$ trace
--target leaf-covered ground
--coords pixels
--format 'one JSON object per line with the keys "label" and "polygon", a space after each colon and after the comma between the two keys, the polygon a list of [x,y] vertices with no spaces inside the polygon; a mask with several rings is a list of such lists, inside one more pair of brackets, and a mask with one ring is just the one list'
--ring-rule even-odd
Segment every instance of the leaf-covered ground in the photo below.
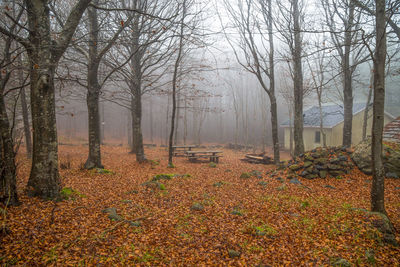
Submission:
{"label": "leaf-covered ground", "polygon": [[[175,158],[176,168],[167,168],[167,152],[161,148],[146,149],[147,157],[153,161],[139,165],[126,148],[109,146],[103,147],[103,163],[111,172],[101,173],[80,169],[87,154],[87,148],[83,146],[60,146],[60,162],[66,165],[70,160],[71,166],[60,170],[63,182],[64,192],[69,199],[57,203],[27,197],[23,192],[29,173],[29,162],[22,157],[19,158],[19,189],[22,205],[9,208],[2,222],[7,224],[9,233],[0,237],[0,261],[2,265],[56,265],[97,266],[158,265],[188,266],[199,265],[234,265],[238,266],[275,265],[329,265],[342,258],[356,265],[400,266],[400,249],[383,243],[381,234],[371,224],[374,218],[357,208],[368,209],[371,178],[356,170],[340,179],[333,178],[310,180],[300,179],[302,185],[289,183],[284,174],[272,174],[270,166],[245,163],[239,160],[243,154],[226,150],[220,163],[215,167],[205,163],[190,163],[184,158]],[[400,230],[400,180],[388,179],[386,183],[386,208],[395,228]],[[114,208],[124,219],[119,221],[109,219],[107,214],[102,212],[106,208]],[[170,179],[163,179],[142,185],[158,174],[178,174]],[[241,173],[254,171],[262,172],[248,178]]]}

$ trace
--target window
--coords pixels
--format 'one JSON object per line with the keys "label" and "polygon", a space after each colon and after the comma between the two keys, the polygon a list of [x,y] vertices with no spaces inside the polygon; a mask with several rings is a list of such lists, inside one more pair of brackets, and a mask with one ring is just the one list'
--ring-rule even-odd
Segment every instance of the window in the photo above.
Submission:
{"label": "window", "polygon": [[315,143],[320,143],[321,141],[321,135],[320,131],[316,131],[315,134]]}

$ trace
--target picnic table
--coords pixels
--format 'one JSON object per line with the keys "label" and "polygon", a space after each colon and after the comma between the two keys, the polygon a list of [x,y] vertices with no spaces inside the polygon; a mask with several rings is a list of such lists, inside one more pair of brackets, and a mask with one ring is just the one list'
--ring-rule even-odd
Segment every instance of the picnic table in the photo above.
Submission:
{"label": "picnic table", "polygon": [[182,155],[180,156],[185,156],[185,152],[193,150],[191,149],[197,147],[196,145],[182,145],[180,146],[172,146],[173,154],[173,156],[177,156]]}
{"label": "picnic table", "polygon": [[189,160],[189,161],[193,162],[201,158],[209,158],[211,163],[212,162],[218,163],[220,157],[222,157],[222,155],[218,155],[223,152],[221,151],[186,151],[185,153]]}

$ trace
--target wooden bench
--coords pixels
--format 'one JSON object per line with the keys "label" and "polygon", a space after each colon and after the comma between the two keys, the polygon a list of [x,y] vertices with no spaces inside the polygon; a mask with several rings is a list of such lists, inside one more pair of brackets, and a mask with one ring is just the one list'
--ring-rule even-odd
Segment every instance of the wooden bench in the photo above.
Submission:
{"label": "wooden bench", "polygon": [[209,158],[210,162],[214,162],[217,163],[219,162],[219,158],[223,156],[218,154],[222,153],[222,151],[221,151],[186,151],[185,153],[190,162],[194,162],[201,158]]}
{"label": "wooden bench", "polygon": [[192,151],[192,148],[198,147],[194,145],[183,145],[181,146],[172,146],[173,154],[173,156],[183,156],[187,155],[185,153],[189,151]]}

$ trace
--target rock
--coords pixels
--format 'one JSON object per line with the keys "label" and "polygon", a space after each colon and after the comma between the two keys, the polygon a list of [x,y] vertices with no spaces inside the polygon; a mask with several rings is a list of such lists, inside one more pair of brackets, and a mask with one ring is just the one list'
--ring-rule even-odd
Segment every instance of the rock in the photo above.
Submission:
{"label": "rock", "polygon": [[341,176],[345,174],[345,172],[341,170],[333,170],[329,171],[329,174],[335,177]]}
{"label": "rock", "polygon": [[130,221],[128,222],[130,226],[135,227],[140,227],[142,225],[141,221]]}
{"label": "rock", "polygon": [[331,189],[336,189],[336,188],[330,185],[326,185],[323,187]]}
{"label": "rock", "polygon": [[293,171],[296,171],[300,169],[301,167],[301,166],[297,164],[294,164],[290,166],[289,169]]}
{"label": "rock", "polygon": [[245,172],[241,174],[240,177],[242,179],[247,179],[251,177],[250,173]]}
{"label": "rock", "polygon": [[257,170],[254,170],[250,172],[250,175],[253,176],[257,177],[259,179],[263,178],[262,177],[262,173],[261,172]]}
{"label": "rock", "polygon": [[333,266],[346,267],[351,267],[351,264],[346,260],[341,258],[341,259],[336,260],[333,264]]}
{"label": "rock", "polygon": [[332,158],[328,161],[332,164],[339,164],[340,162],[341,161],[337,158]]}
{"label": "rock", "polygon": [[289,182],[289,183],[294,184],[301,184],[301,182],[296,178],[292,178]]}
{"label": "rock", "polygon": [[309,173],[306,171],[302,171],[304,172],[301,172],[300,176],[303,177],[307,176]]}
{"label": "rock", "polygon": [[[354,151],[351,156],[352,159],[357,167],[363,172],[368,175],[372,175],[371,164],[371,139],[367,139],[355,147]],[[386,173],[395,173],[400,178],[400,151],[393,149],[387,145],[383,145],[383,158],[385,170]]]}
{"label": "rock", "polygon": [[386,178],[391,178],[398,179],[399,177],[396,173],[388,172],[390,173],[386,173]]}
{"label": "rock", "polygon": [[315,168],[320,171],[322,170],[326,170],[327,168],[327,166],[323,165],[315,165]]}
{"label": "rock", "polygon": [[314,157],[311,155],[307,154],[305,157],[305,160],[310,161],[314,161]]}
{"label": "rock", "polygon": [[265,187],[268,185],[268,182],[264,181],[260,181],[259,180],[258,185]]}
{"label": "rock", "polygon": [[200,203],[196,202],[195,204],[194,202],[190,209],[196,211],[202,211],[204,210],[204,206]]}
{"label": "rock", "polygon": [[229,257],[231,258],[240,257],[241,253],[238,251],[231,249],[229,249],[228,252]]}
{"label": "rock", "polygon": [[388,244],[390,244],[397,247],[399,245],[396,239],[395,234],[395,230],[393,226],[388,217],[384,214],[377,212],[370,212],[366,211],[370,214],[375,215],[379,217],[380,218],[372,221],[373,226],[377,228],[383,235],[383,241]]}
{"label": "rock", "polygon": [[305,161],[303,167],[306,168],[310,167],[310,166],[314,163],[310,161],[306,161],[306,163]]}
{"label": "rock", "polygon": [[347,162],[348,158],[346,156],[342,155],[343,156],[339,156],[338,158],[340,161],[344,161]]}
{"label": "rock", "polygon": [[317,169],[313,169],[312,171],[312,175],[313,174],[319,175],[319,170]]}
{"label": "rock", "polygon": [[395,190],[400,190],[400,187],[395,187]]}
{"label": "rock", "polygon": [[326,178],[327,176],[327,171],[325,170],[321,170],[319,173],[320,178]]}
{"label": "rock", "polygon": [[243,216],[243,214],[240,210],[234,209],[231,213],[232,215]]}
{"label": "rock", "polygon": [[340,170],[341,168],[341,166],[333,164],[328,164],[327,166],[329,170]]}
{"label": "rock", "polygon": [[284,182],[284,179],[280,177],[277,177],[276,180],[280,182]]}
{"label": "rock", "polygon": [[108,218],[112,220],[119,221],[123,220],[123,217],[117,214],[116,208],[105,208],[107,209],[103,209],[102,212],[108,214]]}
{"label": "rock", "polygon": [[319,176],[315,174],[309,174],[304,177],[307,179],[311,179],[309,180],[317,178]]}
{"label": "rock", "polygon": [[326,158],[318,158],[314,160],[314,162],[315,164],[324,165],[328,162],[328,159]]}

